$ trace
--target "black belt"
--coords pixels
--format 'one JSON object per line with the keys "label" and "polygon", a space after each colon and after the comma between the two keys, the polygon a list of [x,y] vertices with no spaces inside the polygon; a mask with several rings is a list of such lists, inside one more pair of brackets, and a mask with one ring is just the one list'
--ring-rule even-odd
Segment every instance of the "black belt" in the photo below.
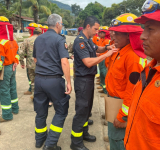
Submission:
{"label": "black belt", "polygon": [[51,75],[53,76],[47,75],[48,76],[44,75],[36,74],[36,76],[46,78],[62,78],[62,76],[60,75]]}
{"label": "black belt", "polygon": [[90,78],[94,78],[96,76],[94,75],[86,75],[84,76],[75,76],[77,77]]}

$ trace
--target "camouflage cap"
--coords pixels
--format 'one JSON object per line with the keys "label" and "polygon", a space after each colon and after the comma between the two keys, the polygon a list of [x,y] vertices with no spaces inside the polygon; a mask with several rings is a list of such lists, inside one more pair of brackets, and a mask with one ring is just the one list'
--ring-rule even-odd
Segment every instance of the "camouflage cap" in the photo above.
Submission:
{"label": "camouflage cap", "polygon": [[34,31],[41,33],[42,33],[42,30],[41,29],[37,27],[37,28],[34,29]]}

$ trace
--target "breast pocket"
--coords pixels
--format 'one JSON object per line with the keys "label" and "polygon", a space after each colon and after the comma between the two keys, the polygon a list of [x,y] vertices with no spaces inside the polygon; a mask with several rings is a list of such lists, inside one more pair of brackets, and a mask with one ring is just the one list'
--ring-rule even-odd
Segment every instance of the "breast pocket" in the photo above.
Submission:
{"label": "breast pocket", "polygon": [[146,97],[141,103],[140,101],[139,107],[140,105],[140,110],[142,115],[139,119],[139,123],[137,124],[141,125],[139,127],[141,133],[144,137],[144,138],[150,142],[157,143],[159,143],[160,145],[160,102],[158,105],[155,100],[149,99]]}
{"label": "breast pocket", "polygon": [[118,89],[124,90],[125,88],[124,84],[125,86],[126,84],[125,75],[126,74],[121,71],[117,69],[113,69],[113,71],[111,72],[113,79],[113,81],[112,81],[114,85],[115,88]]}

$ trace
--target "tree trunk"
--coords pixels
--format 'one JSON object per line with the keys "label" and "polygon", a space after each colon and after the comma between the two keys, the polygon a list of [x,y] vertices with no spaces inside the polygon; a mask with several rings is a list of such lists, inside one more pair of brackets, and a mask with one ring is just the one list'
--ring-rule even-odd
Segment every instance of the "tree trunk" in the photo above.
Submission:
{"label": "tree trunk", "polygon": [[18,30],[22,29],[21,28],[21,17],[22,5],[22,0],[20,0],[20,5],[21,5],[19,9],[19,21]]}
{"label": "tree trunk", "polygon": [[34,21],[36,23],[38,23],[38,8],[35,4],[33,7],[33,11]]}
{"label": "tree trunk", "polygon": [[22,25],[21,22],[21,17],[22,5],[22,0],[20,0],[20,4],[19,13],[19,21],[18,26],[17,35],[19,38],[19,33]]}
{"label": "tree trunk", "polygon": [[6,0],[6,6],[7,10],[9,10],[9,6],[10,0]]}

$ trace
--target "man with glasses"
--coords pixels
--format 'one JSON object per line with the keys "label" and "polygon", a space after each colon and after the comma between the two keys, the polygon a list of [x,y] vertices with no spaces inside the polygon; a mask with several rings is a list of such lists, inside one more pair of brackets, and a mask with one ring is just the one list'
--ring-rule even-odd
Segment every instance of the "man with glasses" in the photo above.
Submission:
{"label": "man with glasses", "polygon": [[[35,74],[36,72],[35,82],[34,105],[34,109],[37,113],[35,121],[36,123],[35,131],[36,147],[39,148],[43,145],[44,141],[46,140],[43,150],[61,150],[61,147],[57,146],[57,143],[61,133],[62,132],[65,119],[68,114],[69,102],[71,90],[72,90],[70,76],[70,68],[68,60],[69,56],[66,41],[64,37],[60,35],[62,28],[63,23],[62,22],[62,17],[57,14],[51,14],[47,20],[49,29],[48,31],[41,35],[35,40],[33,56],[36,60],[36,67]],[[55,111],[55,115],[50,126],[49,133],[47,133],[47,128],[46,119],[48,115],[48,106],[50,99],[53,103]],[[65,92],[65,79],[61,77],[64,75],[67,82],[67,89]]]}
{"label": "man with glasses", "polygon": [[126,130],[124,142],[126,150],[160,150],[160,93],[160,0],[147,0],[144,4],[142,8],[143,15],[134,21],[138,23],[144,24],[144,30],[140,38],[143,40],[144,53],[154,59],[148,64],[148,65],[141,73],[140,79],[136,85],[133,92],[132,101],[128,117],[128,122]]}

